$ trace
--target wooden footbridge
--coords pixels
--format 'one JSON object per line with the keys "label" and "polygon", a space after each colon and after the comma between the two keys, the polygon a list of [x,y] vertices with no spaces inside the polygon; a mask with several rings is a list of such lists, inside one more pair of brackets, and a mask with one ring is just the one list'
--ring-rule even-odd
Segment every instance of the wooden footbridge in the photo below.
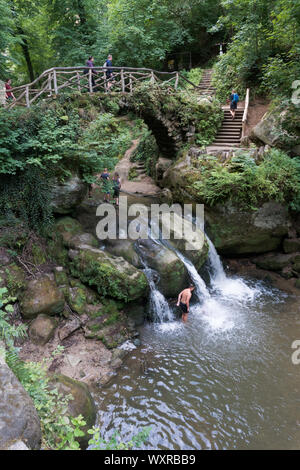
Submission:
{"label": "wooden footbridge", "polygon": [[179,72],[163,72],[145,68],[113,67],[109,68],[103,67],[97,67],[89,68],[83,67],[56,67],[45,71],[36,79],[31,83],[10,89],[16,98],[6,103],[6,107],[10,109],[18,105],[29,107],[39,99],[51,98],[53,95],[57,95],[65,91],[69,92],[74,91],[81,93],[84,92],[90,93],[98,91],[103,92],[107,92],[111,91],[123,93],[132,93],[139,82],[146,82],[165,87],[169,93],[176,92],[177,88],[182,88],[182,84],[186,82],[193,88],[198,89],[198,86],[194,84],[185,77]]}

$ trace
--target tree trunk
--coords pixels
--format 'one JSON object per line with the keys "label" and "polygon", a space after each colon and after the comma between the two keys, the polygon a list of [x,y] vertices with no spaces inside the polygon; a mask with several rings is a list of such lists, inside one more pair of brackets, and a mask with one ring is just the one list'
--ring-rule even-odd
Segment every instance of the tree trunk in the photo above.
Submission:
{"label": "tree trunk", "polygon": [[22,41],[21,46],[22,50],[26,63],[31,83],[33,80],[34,82],[34,73],[32,64],[30,56],[28,42],[25,36],[25,33],[23,29],[20,26],[16,29],[18,29],[18,35],[19,33],[22,37]]}

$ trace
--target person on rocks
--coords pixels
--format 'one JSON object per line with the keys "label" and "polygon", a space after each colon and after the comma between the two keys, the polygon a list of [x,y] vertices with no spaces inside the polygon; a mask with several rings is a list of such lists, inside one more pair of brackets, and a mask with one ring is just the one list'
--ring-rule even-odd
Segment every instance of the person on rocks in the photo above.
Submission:
{"label": "person on rocks", "polygon": [[6,80],[5,84],[6,96],[6,100],[9,101],[14,100],[16,99],[14,95],[10,90],[12,89],[11,83],[11,79],[7,79],[9,80]]}
{"label": "person on rocks", "polygon": [[182,314],[182,318],[183,322],[186,322],[188,318],[189,308],[189,303],[192,296],[192,293],[195,288],[194,284],[190,284],[190,286],[182,291],[179,295],[178,298],[177,306],[179,306],[181,310]]}
{"label": "person on rocks", "polygon": [[239,100],[239,96],[236,91],[237,90],[232,90],[232,92],[230,96],[230,112],[232,116],[232,120],[236,119],[235,118],[235,115],[237,108]]}
{"label": "person on rocks", "polygon": [[110,174],[108,172],[107,168],[105,168],[103,173],[102,173],[100,177],[101,177],[104,195],[104,202],[110,202],[110,186],[109,182],[110,178]]}
{"label": "person on rocks", "polygon": [[113,191],[114,189],[113,197],[115,198],[115,202],[116,206],[119,206],[119,197],[121,186],[121,182],[120,177],[118,173],[115,173],[113,179]]}

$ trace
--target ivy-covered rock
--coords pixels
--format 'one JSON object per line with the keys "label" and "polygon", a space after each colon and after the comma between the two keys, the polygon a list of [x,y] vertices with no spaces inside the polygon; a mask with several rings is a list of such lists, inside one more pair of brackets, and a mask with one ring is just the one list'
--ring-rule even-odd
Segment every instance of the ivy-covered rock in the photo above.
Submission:
{"label": "ivy-covered rock", "polygon": [[55,315],[61,313],[64,308],[64,297],[53,280],[46,276],[42,278],[29,281],[26,288],[21,297],[20,302],[20,306],[21,312],[24,318],[29,319],[37,317],[41,313],[49,315]]}
{"label": "ivy-covered rock", "polygon": [[81,245],[78,250],[70,250],[70,256],[72,260],[70,267],[72,274],[80,279],[84,283],[96,289],[100,295],[107,296],[127,302],[141,298],[146,297],[148,290],[148,284],[145,274],[131,265],[121,257],[116,257],[100,250],[91,247],[87,245]]}

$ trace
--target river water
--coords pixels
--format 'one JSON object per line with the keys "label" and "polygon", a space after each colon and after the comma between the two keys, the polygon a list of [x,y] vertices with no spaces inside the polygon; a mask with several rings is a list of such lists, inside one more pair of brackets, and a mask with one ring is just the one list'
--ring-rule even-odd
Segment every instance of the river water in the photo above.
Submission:
{"label": "river water", "polygon": [[209,282],[205,285],[202,279],[199,286],[193,267],[186,265],[197,287],[187,324],[177,319],[144,325],[141,330],[142,347],[132,352],[115,379],[102,389],[98,402],[99,409],[98,420],[102,430],[102,437],[108,440],[116,430],[124,441],[128,440],[142,428],[151,426],[149,438],[143,448],[148,449],[300,449],[300,365],[292,365],[293,341],[300,338],[300,317],[297,299],[282,293],[254,280],[226,276],[214,247],[210,244]]}

